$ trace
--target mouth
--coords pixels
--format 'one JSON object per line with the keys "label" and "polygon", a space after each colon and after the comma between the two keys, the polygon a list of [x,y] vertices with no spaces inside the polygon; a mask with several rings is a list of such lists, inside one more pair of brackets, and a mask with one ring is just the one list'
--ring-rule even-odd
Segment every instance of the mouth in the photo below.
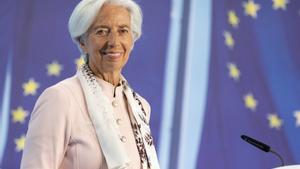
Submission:
{"label": "mouth", "polygon": [[121,58],[121,57],[123,53],[124,52],[111,52],[101,51],[101,55],[108,58],[112,60],[115,60]]}

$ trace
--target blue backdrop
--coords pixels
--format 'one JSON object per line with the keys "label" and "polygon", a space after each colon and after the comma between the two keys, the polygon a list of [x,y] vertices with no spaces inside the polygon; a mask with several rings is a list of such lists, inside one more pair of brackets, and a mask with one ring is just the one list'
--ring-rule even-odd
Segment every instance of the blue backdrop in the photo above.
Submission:
{"label": "blue backdrop", "polygon": [[[141,6],[144,14],[143,35],[136,43],[124,73],[133,88],[146,98],[152,106],[151,126],[162,169],[264,169],[279,166],[280,162],[276,157],[265,153],[243,142],[240,138],[240,134],[246,134],[265,142],[284,157],[287,164],[300,164],[300,47],[300,0],[222,0],[218,1],[204,0],[154,0],[150,1],[136,0]],[[68,17],[79,0],[46,0],[42,1],[30,0],[0,0],[0,160],[0,169],[18,169],[21,158],[30,114],[36,100],[44,89],[75,73],[77,65],[81,63],[80,54],[70,37],[67,28]]]}
{"label": "blue backdrop", "polygon": [[210,60],[209,83],[203,131],[198,157],[198,168],[204,169],[209,168],[270,168],[280,165],[280,161],[275,157],[265,153],[246,144],[239,139],[241,134],[246,134],[263,141],[268,144],[276,151],[283,156],[287,164],[300,163],[300,137],[299,133],[300,85],[300,64],[299,49],[300,35],[299,31],[300,21],[299,9],[300,1],[275,0],[271,1],[245,1],[229,0],[227,1],[213,2],[212,41]]}

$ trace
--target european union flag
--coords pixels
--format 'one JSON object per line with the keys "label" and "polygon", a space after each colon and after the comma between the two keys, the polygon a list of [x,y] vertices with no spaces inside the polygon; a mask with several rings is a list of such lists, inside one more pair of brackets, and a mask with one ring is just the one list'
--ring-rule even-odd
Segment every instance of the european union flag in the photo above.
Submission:
{"label": "european union flag", "polygon": [[211,52],[209,85],[202,138],[198,156],[198,169],[265,169],[280,166],[280,160],[274,156],[263,152],[247,144],[240,139],[240,135],[245,134],[251,136],[268,144],[283,157],[287,164],[295,164],[300,163],[300,50],[300,1],[294,0],[225,0],[221,1],[213,1],[212,42]]}

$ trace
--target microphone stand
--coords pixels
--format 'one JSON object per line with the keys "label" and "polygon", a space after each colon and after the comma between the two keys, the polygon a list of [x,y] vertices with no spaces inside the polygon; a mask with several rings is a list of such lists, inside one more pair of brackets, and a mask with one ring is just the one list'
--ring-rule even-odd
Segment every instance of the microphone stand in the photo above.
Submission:
{"label": "microphone stand", "polygon": [[268,151],[272,153],[279,158],[281,162],[281,166],[284,166],[284,164],[285,166],[284,161],[281,155],[275,151],[271,149]]}
{"label": "microphone stand", "polygon": [[261,150],[268,153],[269,152],[270,152],[279,158],[281,162],[281,166],[284,166],[284,161],[281,155],[275,151],[271,149],[272,148],[268,145],[252,138],[248,136],[244,135],[241,135],[241,138],[245,141]]}

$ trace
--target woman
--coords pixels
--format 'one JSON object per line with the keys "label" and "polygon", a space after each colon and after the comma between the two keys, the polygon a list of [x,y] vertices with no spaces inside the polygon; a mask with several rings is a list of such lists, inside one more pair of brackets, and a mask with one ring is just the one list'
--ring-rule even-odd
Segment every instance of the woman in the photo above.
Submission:
{"label": "woman", "polygon": [[149,127],[150,105],[132,90],[121,73],[128,59],[135,42],[141,35],[142,14],[138,5],[131,0],[82,0],[75,8],[69,20],[69,31],[73,40],[79,47],[82,53],[86,57],[87,63],[78,70],[75,76],[62,81],[55,85],[45,90],[38,100],[32,113],[26,138],[26,143],[21,164],[21,169],[122,169],[159,169],[159,166]]}

